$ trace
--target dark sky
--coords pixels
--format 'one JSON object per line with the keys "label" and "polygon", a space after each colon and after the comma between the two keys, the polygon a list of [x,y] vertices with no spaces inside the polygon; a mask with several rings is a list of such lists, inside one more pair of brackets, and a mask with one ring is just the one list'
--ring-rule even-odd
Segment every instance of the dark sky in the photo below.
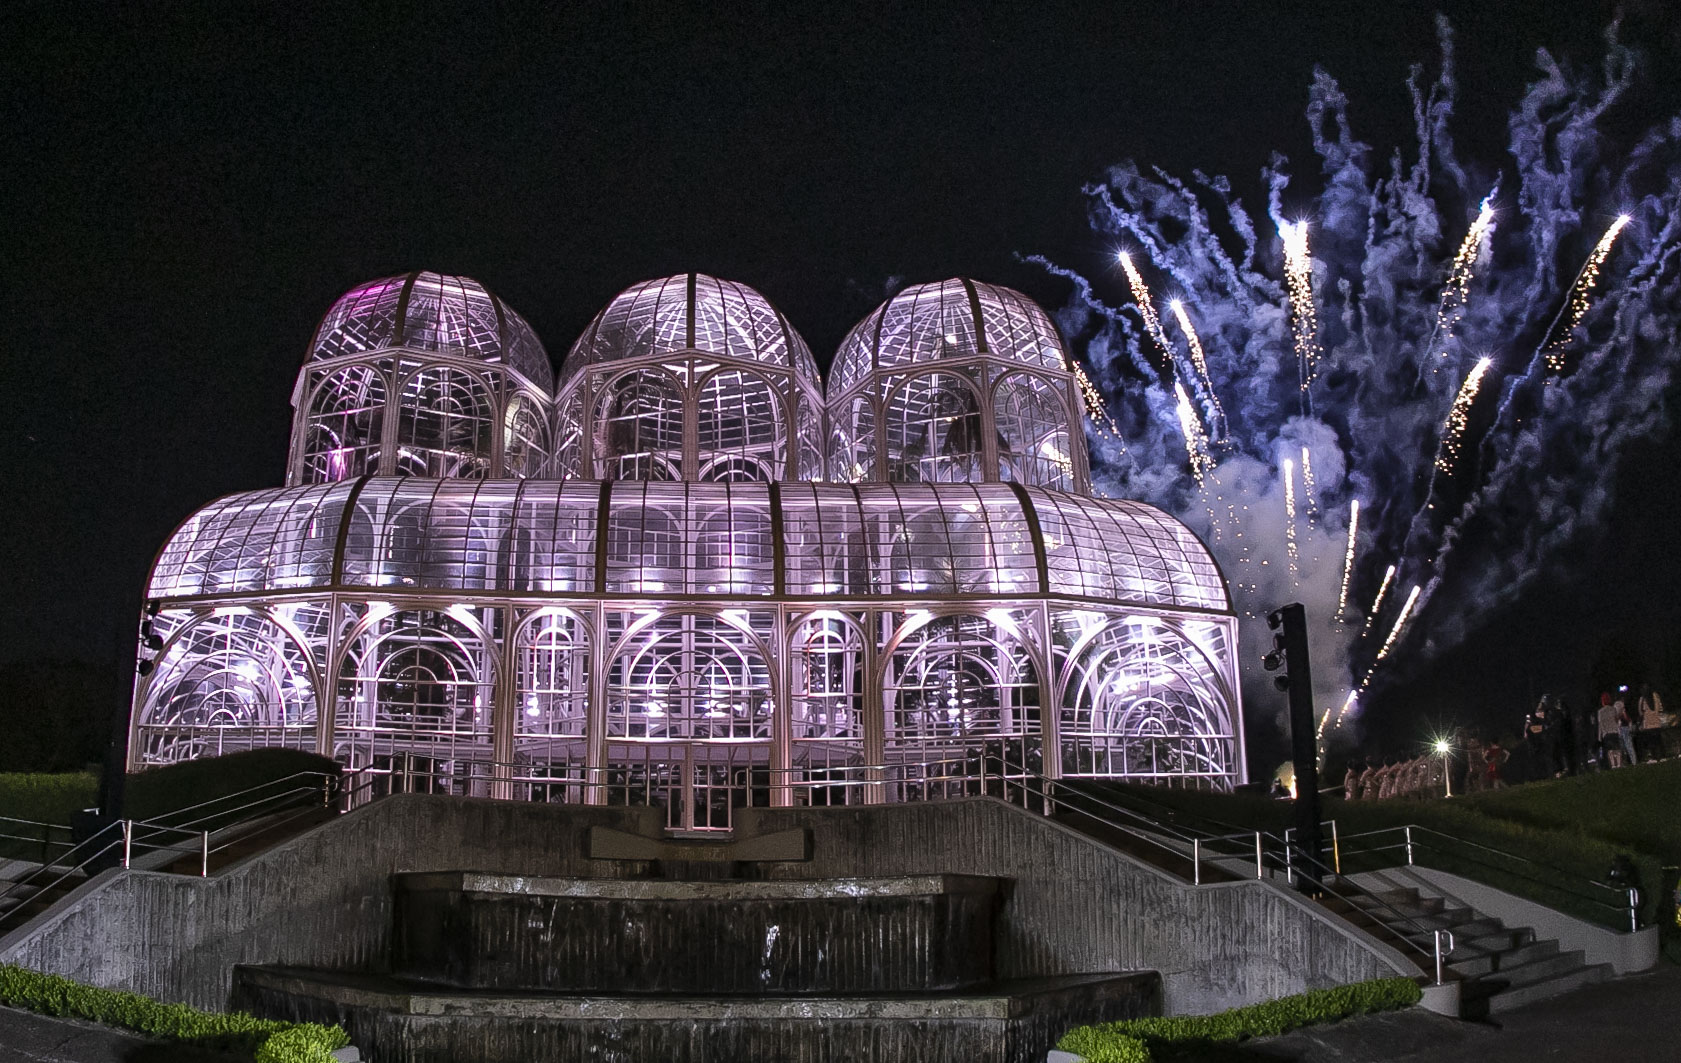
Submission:
{"label": "dark sky", "polygon": [[[1054,309],[1068,290],[1014,257],[1034,251],[1091,271],[1108,251],[1087,228],[1080,186],[1122,159],[1231,174],[1252,197],[1270,152],[1282,149],[1309,170],[1301,111],[1315,62],[1342,79],[1360,135],[1386,151],[1408,134],[1407,65],[1435,57],[1433,12],[1413,4],[1109,4],[569,5],[563,15],[481,4],[193,5],[10,4],[0,16],[5,137],[0,152],[5,521],[0,522],[0,663],[53,654],[129,669],[133,624],[149,559],[174,525],[211,497],[281,482],[293,379],[313,326],[337,293],[370,278],[421,267],[478,278],[525,315],[556,359],[615,291],[648,277],[697,268],[758,286],[789,315],[823,359],[894,277],[914,282],[963,274],[1023,288]],[[1629,550],[1669,552],[1678,521],[1674,439],[1642,457],[1637,490],[1618,509],[1611,544],[1593,544],[1527,603],[1410,687],[1433,712],[1455,697],[1486,707],[1490,686],[1487,661],[1521,669],[1545,648],[1558,683],[1592,664],[1587,644],[1631,614],[1645,618],[1655,661],[1676,638],[1675,563],[1657,580],[1628,561]],[[1538,44],[1591,60],[1610,4],[1452,5],[1464,92],[1458,136],[1498,163],[1506,109],[1518,96]],[[1628,36],[1657,53],[1660,81],[1681,52],[1676,20],[1658,3],[1635,5]],[[1606,587],[1634,599],[1605,605]]]}

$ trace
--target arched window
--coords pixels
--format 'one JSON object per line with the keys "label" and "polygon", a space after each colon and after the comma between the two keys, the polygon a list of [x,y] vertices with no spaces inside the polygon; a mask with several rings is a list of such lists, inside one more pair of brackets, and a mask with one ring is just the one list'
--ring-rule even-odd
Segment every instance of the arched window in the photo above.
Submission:
{"label": "arched window", "polygon": [[495,424],[493,400],[486,382],[474,374],[446,366],[429,366],[414,372],[402,387],[399,410],[396,467],[398,474],[437,478],[480,478],[489,474]]}
{"label": "arched window", "polygon": [[888,392],[884,427],[887,449],[887,480],[898,482],[975,482],[983,480],[984,420],[980,402],[972,383],[962,374],[936,371],[902,380]]}
{"label": "arched window", "polygon": [[[861,797],[861,792],[854,784],[861,780],[849,770],[864,764],[864,646],[859,627],[840,614],[808,618],[793,629],[789,642],[791,756],[797,784],[810,788],[810,803],[848,803],[849,790]],[[830,792],[823,788],[826,782],[839,788]]]}
{"label": "arched window", "polygon": [[157,663],[141,707],[135,738],[142,762],[165,763],[249,749],[276,746],[313,750],[316,743],[316,699],[306,653],[275,621],[255,613],[240,611],[204,619],[183,634]]}
{"label": "arched window", "polygon": [[[1021,617],[1007,614],[998,617],[966,615],[937,617],[915,626],[894,651],[885,683],[887,757],[890,763],[926,765],[926,776],[974,778],[996,771],[1039,770],[1039,682],[1028,652],[1011,629],[1020,630]],[[919,623],[912,613],[905,626]]]}
{"label": "arched window", "polygon": [[545,413],[539,400],[527,392],[513,391],[509,396],[507,406],[503,416],[504,440],[504,465],[508,476],[522,479],[543,476],[550,462],[547,426],[545,422]]}
{"label": "arched window", "polygon": [[697,424],[698,452],[698,478],[702,481],[769,481],[786,479],[787,432],[781,403],[771,383],[758,373],[737,369],[722,369],[710,375],[700,389]]}
{"label": "arched window", "polygon": [[1061,729],[1065,776],[1120,776],[1147,782],[1207,784],[1235,773],[1235,745],[1228,699],[1218,678],[1219,669],[1196,644],[1156,618],[1116,616],[1085,611],[1060,615],[1055,628],[1064,657]]}
{"label": "arched window", "polygon": [[491,739],[496,654],[453,609],[396,612],[376,618],[348,648],[342,663],[335,722],[335,756],[348,766],[390,773],[392,790],[437,790],[462,795],[483,795],[492,770]]}
{"label": "arched window", "polygon": [[1000,479],[1068,491],[1074,488],[1074,470],[1068,410],[1056,384],[1033,374],[1011,373],[1000,380],[995,389],[993,406]]}
{"label": "arched window", "polygon": [[670,376],[660,371],[644,369],[623,376],[610,383],[598,403],[594,439],[596,477],[605,479],[681,480],[685,406],[681,389]]}
{"label": "arched window", "polygon": [[323,377],[311,392],[298,483],[333,482],[379,472],[387,387],[384,375],[372,367],[351,365]]}

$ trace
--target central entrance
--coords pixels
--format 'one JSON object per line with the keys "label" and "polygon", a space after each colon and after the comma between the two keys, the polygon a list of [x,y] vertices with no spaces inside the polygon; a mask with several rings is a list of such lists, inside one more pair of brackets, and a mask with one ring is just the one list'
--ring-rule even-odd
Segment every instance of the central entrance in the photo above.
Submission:
{"label": "central entrance", "polygon": [[693,613],[637,615],[616,641],[607,672],[608,734],[606,757],[608,803],[649,804],[664,808],[667,829],[676,832],[728,831],[733,825],[733,808],[769,804],[774,706],[770,668],[745,612],[730,616]]}

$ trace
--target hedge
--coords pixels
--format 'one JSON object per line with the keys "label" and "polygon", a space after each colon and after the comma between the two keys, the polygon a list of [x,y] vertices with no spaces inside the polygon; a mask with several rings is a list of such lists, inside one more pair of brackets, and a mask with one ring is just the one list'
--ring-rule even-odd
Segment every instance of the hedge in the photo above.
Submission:
{"label": "hedge", "polygon": [[251,1055],[255,1063],[332,1063],[331,1053],[349,1042],[343,1028],[261,1019],[242,1013],[206,1013],[181,1004],[167,1004],[133,993],[87,986],[58,976],[9,965],[0,965],[0,1003],[47,1015],[78,1018],[130,1030],[162,1039],[193,1042]]}
{"label": "hedge", "polygon": [[1412,978],[1396,977],[1319,990],[1205,1016],[1144,1018],[1075,1028],[1063,1036],[1056,1047],[1096,1063],[1145,1063],[1214,1042],[1232,1042],[1251,1037],[1278,1035],[1300,1027],[1410,1006],[1421,999],[1421,989]]}
{"label": "hedge", "polygon": [[[131,819],[174,821],[181,817],[174,815],[182,809],[301,773],[313,772],[337,776],[342,769],[333,759],[298,750],[276,748],[245,751],[173,764],[128,775],[125,785],[124,816]],[[187,819],[197,818],[201,813],[185,813]]]}

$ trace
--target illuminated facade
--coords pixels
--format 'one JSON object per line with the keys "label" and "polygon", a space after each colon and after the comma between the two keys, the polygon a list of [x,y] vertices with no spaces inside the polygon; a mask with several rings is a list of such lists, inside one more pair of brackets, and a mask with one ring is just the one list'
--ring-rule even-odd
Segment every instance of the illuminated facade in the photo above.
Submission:
{"label": "illuminated facade", "polygon": [[1011,290],[960,280],[907,288],[858,324],[841,345],[826,391],[809,348],[779,312],[754,289],[694,273],[638,284],[612,300],[574,345],[557,376],[526,322],[474,281],[423,272],[362,285],[335,302],[317,331],[293,396],[295,420],[286,487],[225,497],[196,513],[164,544],[151,573],[129,747],[132,768],[263,745],[317,750],[404,787],[513,799],[662,804],[674,829],[718,829],[740,805],[895,800],[1003,775],[1117,778],[1225,788],[1242,778],[1234,620],[1222,575],[1205,547],[1175,519],[1140,503],[1092,498],[1077,395],[1057,332],[1037,305]]}

